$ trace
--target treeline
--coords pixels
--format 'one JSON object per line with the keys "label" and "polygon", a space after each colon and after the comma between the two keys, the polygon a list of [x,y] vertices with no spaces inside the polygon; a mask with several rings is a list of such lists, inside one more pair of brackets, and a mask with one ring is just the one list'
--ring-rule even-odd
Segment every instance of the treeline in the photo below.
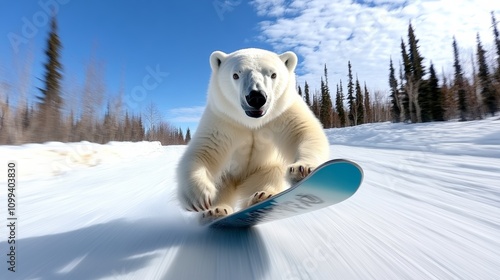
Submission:
{"label": "treeline", "polygon": [[477,44],[475,56],[472,56],[472,76],[466,78],[460,58],[459,49],[455,37],[452,42],[454,62],[454,78],[449,80],[443,72],[442,81],[440,83],[432,61],[427,69],[423,63],[424,58],[419,50],[418,40],[410,23],[408,29],[408,42],[401,41],[401,47],[402,61],[399,72],[399,80],[397,79],[392,59],[390,61],[389,68],[390,72],[389,77],[392,121],[397,122],[403,121],[412,123],[447,120],[457,118],[462,121],[480,119],[489,115],[494,116],[499,109],[500,93],[500,37],[497,27],[498,23],[492,11],[491,16],[494,41],[496,52],[496,61],[488,61],[478,32],[476,39]]}
{"label": "treeline", "polygon": [[462,121],[480,119],[489,115],[494,115],[499,111],[500,101],[500,37],[495,16],[492,11],[491,16],[495,48],[496,52],[495,59],[488,60],[487,53],[478,34],[476,38],[477,48],[472,60],[472,76],[466,78],[455,38],[452,43],[454,54],[454,78],[447,77],[443,70],[441,82],[431,61],[428,68],[423,65],[424,58],[419,50],[419,45],[411,22],[408,27],[408,41],[401,40],[401,61],[397,72],[391,57],[389,61],[389,76],[388,83],[390,91],[387,99],[387,93],[379,92],[369,93],[366,83],[360,84],[357,75],[355,81],[353,77],[352,65],[348,61],[347,93],[344,93],[344,87],[341,79],[336,86],[335,100],[332,102],[332,96],[328,83],[328,71],[325,63],[324,75],[321,79],[320,89],[311,94],[309,84],[305,82],[304,87],[298,86],[298,92],[303,98],[321,122],[325,128],[352,126],[366,123],[386,121],[416,123],[434,121],[443,121],[457,118]]}
{"label": "treeline", "polygon": [[320,89],[311,94],[309,85],[306,80],[304,86],[304,91],[299,84],[298,92],[304,99],[307,104],[325,128],[352,126],[358,125],[366,123],[381,122],[390,120],[390,108],[385,94],[379,91],[372,93],[368,90],[366,83],[361,84],[357,76],[354,80],[351,62],[349,60],[348,65],[347,91],[345,94],[342,80],[336,85],[335,102],[332,101],[330,89],[328,83],[328,71],[326,63],[324,67],[324,75],[321,79],[320,85]]}
{"label": "treeline", "polygon": [[40,93],[35,100],[31,100],[27,97],[30,69],[24,69],[22,76],[18,78],[17,96],[15,104],[11,104],[9,97],[14,90],[13,86],[4,82],[0,84],[0,97],[6,96],[0,99],[0,144],[15,145],[27,143],[40,143],[51,141],[71,142],[88,141],[98,143],[106,143],[110,141],[160,141],[162,145],[185,144],[190,140],[190,133],[189,128],[185,136],[180,128],[177,128],[162,120],[160,112],[152,102],[146,109],[146,112],[138,114],[129,113],[124,103],[124,93],[123,86],[117,96],[108,99],[106,110],[103,110],[106,90],[104,79],[104,69],[102,64],[93,59],[87,65],[84,84],[82,90],[63,89],[61,83],[63,76],[63,66],[60,61],[60,56],[62,45],[58,35],[56,18],[52,17],[50,25],[50,29],[45,52],[48,60],[44,65],[43,87],[38,89]]}

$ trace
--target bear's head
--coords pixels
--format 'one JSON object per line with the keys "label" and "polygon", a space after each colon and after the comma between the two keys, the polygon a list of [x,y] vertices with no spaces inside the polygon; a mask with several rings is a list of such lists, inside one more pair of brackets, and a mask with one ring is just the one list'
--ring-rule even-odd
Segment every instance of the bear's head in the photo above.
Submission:
{"label": "bear's head", "polygon": [[269,51],[258,49],[244,49],[228,54],[217,50],[211,54],[210,59],[212,74],[209,91],[209,105],[215,110],[250,128],[257,128],[278,116],[289,107],[292,103],[296,94],[295,86],[295,75],[294,71],[297,64],[297,56],[292,52],[286,52],[280,55]]}

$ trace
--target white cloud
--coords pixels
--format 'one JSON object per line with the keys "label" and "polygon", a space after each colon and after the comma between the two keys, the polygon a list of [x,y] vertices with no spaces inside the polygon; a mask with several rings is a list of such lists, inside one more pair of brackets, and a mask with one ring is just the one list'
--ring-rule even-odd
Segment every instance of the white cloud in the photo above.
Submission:
{"label": "white cloud", "polygon": [[176,108],[168,110],[167,114],[167,118],[169,122],[176,124],[193,123],[198,123],[200,120],[203,112],[205,108],[205,106],[195,106],[191,107],[184,107]]}
{"label": "white cloud", "polygon": [[286,6],[285,4],[285,0],[254,0],[252,4],[254,4],[257,9],[257,14],[261,16],[280,16],[284,14]]}
{"label": "white cloud", "polygon": [[258,15],[265,16],[269,20],[260,22],[261,39],[272,45],[275,51],[280,52],[294,50],[302,59],[297,70],[298,80],[302,85],[306,79],[313,89],[319,87],[319,80],[323,73],[324,62],[328,65],[330,86],[332,89],[341,78],[345,86],[347,78],[347,63],[349,59],[361,82],[365,81],[371,90],[386,90],[388,86],[389,57],[398,65],[400,60],[400,49],[401,37],[407,42],[408,22],[412,22],[426,66],[432,61],[439,74],[444,67],[445,72],[453,73],[452,37],[456,36],[458,45],[463,52],[462,57],[468,57],[475,52],[476,42],[476,33],[480,33],[484,46],[492,45],[492,36],[490,12],[494,11],[500,19],[500,1],[482,0],[398,0],[394,1],[384,0],[313,0],[309,1],[293,0],[288,1],[280,0],[269,1],[257,0],[251,2],[257,10]]}

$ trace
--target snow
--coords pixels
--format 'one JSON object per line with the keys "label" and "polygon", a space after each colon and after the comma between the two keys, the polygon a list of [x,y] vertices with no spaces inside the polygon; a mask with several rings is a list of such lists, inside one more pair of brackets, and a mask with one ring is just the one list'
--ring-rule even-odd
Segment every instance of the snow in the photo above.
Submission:
{"label": "snow", "polygon": [[[0,226],[0,279],[500,279],[500,119],[491,118],[486,120],[467,122],[447,122],[409,125],[385,123],[326,130],[331,144],[331,158],[347,158],[355,161],[364,168],[365,180],[359,191],[350,199],[340,204],[308,214],[257,226],[249,230],[212,230],[198,226],[192,214],[182,212],[175,199],[176,180],[175,168],[185,146],[160,146],[157,142],[95,144],[86,142],[66,144],[60,143],[32,144],[20,146],[0,146]],[[16,272],[7,271],[7,242],[7,161],[16,160],[19,184],[17,190]]]}

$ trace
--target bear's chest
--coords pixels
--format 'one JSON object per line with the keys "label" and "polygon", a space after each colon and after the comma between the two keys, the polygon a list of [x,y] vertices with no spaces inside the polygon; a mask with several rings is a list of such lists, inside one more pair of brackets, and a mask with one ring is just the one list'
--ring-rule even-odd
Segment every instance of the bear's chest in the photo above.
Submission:
{"label": "bear's chest", "polygon": [[251,172],[256,169],[272,165],[281,164],[283,160],[283,144],[279,140],[280,138],[272,128],[263,128],[258,130],[240,134],[240,141],[234,146],[229,168],[233,171],[232,173]]}

